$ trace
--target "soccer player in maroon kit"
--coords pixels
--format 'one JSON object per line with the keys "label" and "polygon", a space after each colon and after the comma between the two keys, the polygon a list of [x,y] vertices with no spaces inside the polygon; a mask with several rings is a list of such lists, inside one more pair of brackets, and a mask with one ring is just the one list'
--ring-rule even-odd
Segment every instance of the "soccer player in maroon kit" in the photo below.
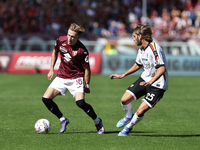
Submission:
{"label": "soccer player in maroon kit", "polygon": [[57,39],[54,49],[52,53],[50,70],[47,76],[50,81],[54,74],[54,67],[57,60],[58,54],[59,52],[61,57],[61,62],[57,74],[57,76],[52,82],[47,89],[42,98],[42,100],[46,107],[55,115],[60,119],[61,128],[60,133],[64,132],[69,121],[62,113],[59,109],[57,105],[53,100],[57,95],[65,95],[68,90],[71,93],[75,99],[76,105],[85,111],[85,113],[93,119],[97,129],[99,135],[104,133],[104,128],[101,119],[97,117],[97,116],[91,105],[85,102],[84,93],[90,93],[89,85],[90,81],[91,73],[89,62],[89,54],[87,50],[83,44],[79,40],[81,34],[86,31],[82,26],[72,23],[69,28],[67,36],[62,36]]}

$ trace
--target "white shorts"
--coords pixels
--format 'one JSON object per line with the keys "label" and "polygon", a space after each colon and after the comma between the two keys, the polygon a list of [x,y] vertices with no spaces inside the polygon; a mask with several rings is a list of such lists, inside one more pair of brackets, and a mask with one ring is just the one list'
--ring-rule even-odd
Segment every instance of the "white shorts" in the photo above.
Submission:
{"label": "white shorts", "polygon": [[61,94],[62,95],[64,96],[68,90],[69,90],[69,92],[73,95],[71,96],[75,97],[75,93],[79,92],[84,93],[84,84],[83,77],[78,78],[74,79],[65,79],[57,77],[56,77],[49,86],[50,87],[55,89],[59,91]]}

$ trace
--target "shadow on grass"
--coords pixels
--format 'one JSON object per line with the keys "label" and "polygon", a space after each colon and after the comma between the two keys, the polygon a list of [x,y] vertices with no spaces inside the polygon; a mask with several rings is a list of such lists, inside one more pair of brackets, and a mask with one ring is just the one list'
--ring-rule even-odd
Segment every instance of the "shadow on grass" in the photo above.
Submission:
{"label": "shadow on grass", "polygon": [[[121,131],[105,131],[105,134],[112,134],[117,133],[117,134]],[[146,132],[138,131],[134,131],[134,133],[148,133]],[[150,133],[154,133],[152,132],[147,132]]]}
{"label": "shadow on grass", "polygon": [[183,138],[188,137],[199,137],[200,135],[200,134],[196,134],[186,135],[137,135],[139,134],[135,135],[133,134],[128,136],[140,136],[153,137],[181,137]]}
{"label": "shadow on grass", "polygon": [[[84,131],[80,132],[74,132],[76,131],[72,132],[67,132],[67,131],[61,134],[94,134],[92,133],[97,134],[97,131],[93,131],[85,132]],[[104,135],[105,134],[117,134],[121,131],[105,131]],[[133,133],[147,133],[147,132],[136,131]],[[47,133],[50,134],[58,134],[56,133]],[[148,132],[148,133],[152,133],[153,132]]]}
{"label": "shadow on grass", "polygon": [[[200,134],[193,134],[189,135],[191,134],[183,135],[171,135],[157,134],[153,132],[147,132],[137,131],[133,131],[135,132],[131,132],[128,136],[137,136],[152,137],[183,137],[181,138],[189,137],[200,137]],[[65,132],[61,134],[98,134],[97,133],[97,131],[93,131],[85,132],[84,131],[80,132],[75,132],[75,131],[73,132]],[[104,135],[105,134],[117,134],[121,131],[105,131]],[[52,132],[48,133],[49,134],[59,134],[61,133],[50,133]]]}

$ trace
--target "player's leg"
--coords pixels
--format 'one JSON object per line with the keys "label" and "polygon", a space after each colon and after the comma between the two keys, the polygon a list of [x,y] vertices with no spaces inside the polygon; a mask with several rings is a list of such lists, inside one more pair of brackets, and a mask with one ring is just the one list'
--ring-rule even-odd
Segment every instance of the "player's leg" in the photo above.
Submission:
{"label": "player's leg", "polygon": [[131,101],[135,99],[134,98],[129,92],[125,92],[121,99],[121,104],[126,114],[116,125],[116,127],[120,128],[124,126],[127,122],[131,120],[133,116],[132,108],[132,104]]}
{"label": "player's leg", "polygon": [[145,102],[142,102],[138,109],[137,110],[129,124],[127,124],[128,129],[129,128],[133,128],[131,127],[135,125],[143,119],[144,115],[150,108]]}
{"label": "player's leg", "polygon": [[127,136],[132,129],[132,127],[142,120],[144,116],[144,115],[149,109],[154,107],[158,101],[162,98],[165,91],[166,90],[159,89],[151,86],[147,86],[146,91],[147,91],[145,96],[142,100],[142,103],[141,104],[137,110],[129,124],[127,124],[123,130],[117,135],[120,136]]}
{"label": "player's leg", "polygon": [[134,125],[135,125],[141,121],[143,119],[145,112],[146,112],[151,108],[144,102],[142,102],[135,114],[134,114],[132,119],[131,119],[130,123],[128,123],[125,127],[118,135],[119,136],[127,136],[131,131]]}
{"label": "player's leg", "polygon": [[51,112],[59,118],[61,118],[63,116],[57,105],[53,100],[56,96],[60,94],[60,92],[51,87],[48,87],[42,98],[42,100],[43,102],[50,112]]}
{"label": "player's leg", "polygon": [[130,85],[124,94],[121,99],[122,106],[126,114],[124,118],[123,118],[118,122],[116,126],[119,128],[125,126],[127,122],[131,120],[134,114],[133,115],[132,108],[132,103],[131,103],[134,99],[135,101],[143,95],[145,94],[146,90],[146,88],[145,87],[140,85],[140,82],[145,80],[141,79],[143,78],[140,78],[136,81],[131,85]]}
{"label": "player's leg", "polygon": [[80,108],[84,110],[86,114],[92,118],[94,121],[97,117],[97,116],[93,109],[91,105],[85,102],[84,95],[83,93],[79,92],[75,94],[76,105]]}
{"label": "player's leg", "polygon": [[69,120],[63,116],[62,112],[60,110],[57,105],[53,100],[56,96],[62,94],[60,95],[65,95],[66,91],[67,91],[64,85],[64,80],[60,78],[56,77],[47,89],[42,98],[42,100],[45,105],[49,110],[51,112],[59,118],[61,126],[60,133],[63,133],[66,129],[66,127],[69,122]]}
{"label": "player's leg", "polygon": [[75,95],[76,105],[83,110],[84,110],[84,111],[88,116],[92,118],[95,124],[98,131],[98,134],[103,134],[104,132],[104,128],[102,124],[102,120],[99,118],[97,116],[93,108],[90,104],[86,103],[84,97],[84,93],[80,92],[79,92],[75,93]]}

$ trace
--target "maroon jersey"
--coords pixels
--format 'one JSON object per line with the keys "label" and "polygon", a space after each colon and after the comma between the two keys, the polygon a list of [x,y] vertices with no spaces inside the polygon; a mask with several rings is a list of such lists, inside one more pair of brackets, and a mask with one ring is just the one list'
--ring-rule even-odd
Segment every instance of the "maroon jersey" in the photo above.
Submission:
{"label": "maroon jersey", "polygon": [[61,60],[61,61],[57,74],[58,77],[67,79],[71,79],[80,77],[84,77],[85,69],[83,68],[88,67],[89,67],[89,54],[85,46],[78,40],[76,44],[72,46],[68,45],[68,37],[66,36],[62,36],[57,39],[57,40],[54,48],[56,52],[60,52]]}

